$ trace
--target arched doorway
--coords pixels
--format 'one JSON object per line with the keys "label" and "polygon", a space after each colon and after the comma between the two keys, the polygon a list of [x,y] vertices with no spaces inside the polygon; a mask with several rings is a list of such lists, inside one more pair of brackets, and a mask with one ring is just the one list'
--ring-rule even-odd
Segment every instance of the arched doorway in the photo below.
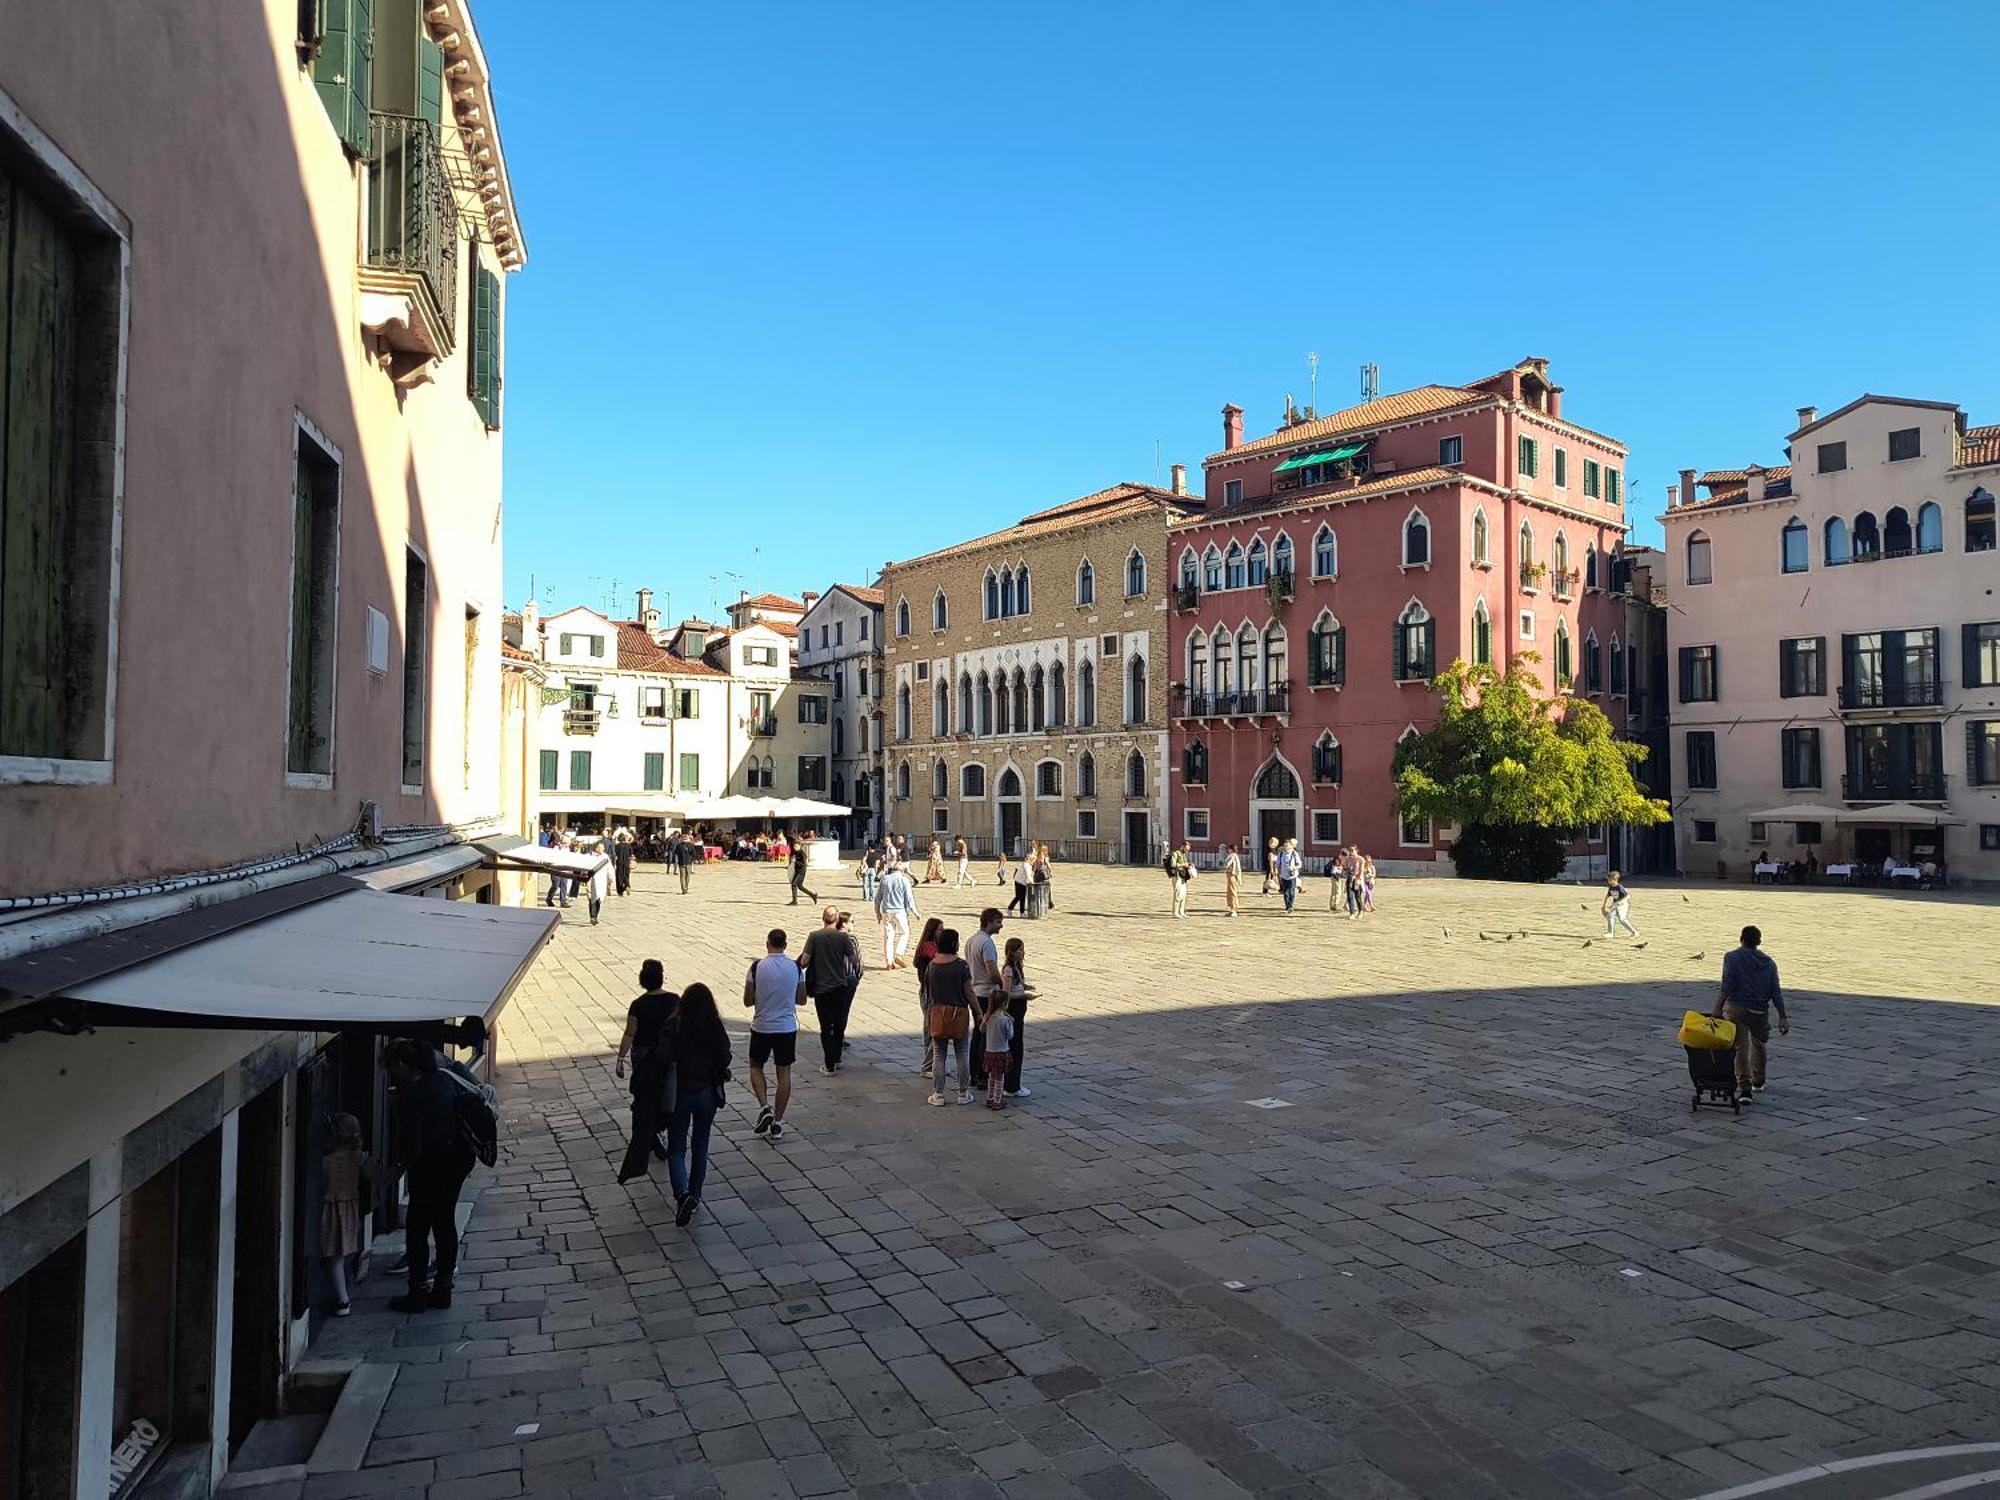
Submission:
{"label": "arched doorway", "polygon": [[1248,827],[1252,836],[1251,864],[1258,869],[1268,868],[1270,839],[1276,838],[1282,846],[1285,841],[1298,838],[1303,806],[1300,781],[1296,772],[1281,755],[1273,754],[1258,771],[1250,790]]}
{"label": "arched doorway", "polygon": [[1008,765],[1001,772],[995,784],[995,803],[996,835],[999,850],[1016,857],[1020,856],[1023,830],[1023,802],[1021,777],[1013,766]]}

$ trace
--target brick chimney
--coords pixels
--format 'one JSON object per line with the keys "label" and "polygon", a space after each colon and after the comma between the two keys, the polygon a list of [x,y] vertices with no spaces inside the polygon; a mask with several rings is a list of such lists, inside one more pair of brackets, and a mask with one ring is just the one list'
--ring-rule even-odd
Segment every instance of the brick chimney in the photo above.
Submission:
{"label": "brick chimney", "polygon": [[819,592],[807,590],[802,592],[801,599],[804,611],[809,612],[820,597]]}
{"label": "brick chimney", "polygon": [[1224,450],[1233,450],[1243,443],[1243,408],[1232,403],[1224,406],[1222,410],[1224,439],[1223,444]]}
{"label": "brick chimney", "polygon": [[1551,385],[1548,389],[1547,396],[1547,413],[1551,419],[1561,420],[1562,415],[1562,400],[1563,388]]}
{"label": "brick chimney", "polygon": [[643,587],[637,590],[637,623],[650,634],[656,630],[659,622],[659,613],[652,605],[653,590]]}
{"label": "brick chimney", "polygon": [[1671,483],[1667,485],[1668,503],[1667,509],[1672,510],[1678,507],[1680,500],[1680,490],[1678,484]]}
{"label": "brick chimney", "polygon": [[1187,494],[1186,467],[1184,463],[1176,463],[1171,466],[1171,492],[1179,497]]}
{"label": "brick chimney", "polygon": [[1767,470],[1762,466],[1753,464],[1746,469],[1747,500],[1753,502],[1763,501],[1766,497],[1767,483]]}
{"label": "brick chimney", "polygon": [[1696,500],[1695,483],[1696,469],[1684,468],[1679,471],[1680,481],[1679,485],[1681,506],[1692,505]]}
{"label": "brick chimney", "polygon": [[1798,421],[1797,426],[1801,429],[1812,424],[1817,418],[1817,406],[1808,405],[1796,408],[1796,413]]}

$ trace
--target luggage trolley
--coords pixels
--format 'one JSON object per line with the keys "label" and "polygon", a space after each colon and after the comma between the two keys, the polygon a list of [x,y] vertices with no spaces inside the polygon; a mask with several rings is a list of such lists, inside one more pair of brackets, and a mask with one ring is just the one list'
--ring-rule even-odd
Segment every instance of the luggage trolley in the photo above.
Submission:
{"label": "luggage trolley", "polygon": [[1698,1111],[1703,1104],[1728,1105],[1739,1116],[1741,1112],[1735,1077],[1736,1028],[1734,1023],[1690,1010],[1685,1013],[1680,1035],[1687,1057],[1689,1073],[1693,1086],[1692,1111]]}

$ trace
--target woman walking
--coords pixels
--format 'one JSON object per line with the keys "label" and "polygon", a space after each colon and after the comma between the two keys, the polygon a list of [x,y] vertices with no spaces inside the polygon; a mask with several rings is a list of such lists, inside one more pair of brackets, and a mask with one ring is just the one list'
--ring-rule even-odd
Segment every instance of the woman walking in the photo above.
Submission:
{"label": "woman walking", "polygon": [[1033,874],[1034,883],[1039,892],[1041,910],[1045,912],[1054,911],[1052,880],[1052,860],[1048,846],[1044,843],[1037,846]]}
{"label": "woman walking", "polygon": [[1233,844],[1227,847],[1223,863],[1226,912],[1231,919],[1239,915],[1238,905],[1241,879],[1241,860],[1236,848]]}
{"label": "woman walking", "polygon": [[666,1157],[676,1204],[676,1224],[685,1227],[698,1210],[707,1168],[713,1119],[723,1100],[725,1084],[731,1073],[732,1047],[710,989],[701,983],[689,985],[668,1025],[677,1080],[676,1097],[670,1119]]}
{"label": "woman walking", "polygon": [[631,1127],[628,1147],[617,1179],[621,1184],[647,1174],[647,1155],[665,1156],[661,1135],[669,1123],[659,1110],[664,1081],[656,1063],[662,1027],[677,1007],[680,997],[664,989],[664,968],[657,958],[643,961],[638,975],[643,993],[630,1003],[616,1061],[616,1078],[625,1080],[630,1062]]}
{"label": "woman walking", "polygon": [[352,1314],[348,1278],[350,1258],[362,1252],[362,1221],[382,1172],[379,1166],[364,1153],[360,1121],[350,1113],[335,1113],[329,1117],[332,1147],[323,1154],[319,1245],[333,1296],[331,1316],[344,1318]]}
{"label": "woman walking", "polygon": [[923,883],[945,883],[942,849],[939,839],[933,838],[929,845],[926,872]]}
{"label": "woman walking", "polygon": [[932,1107],[945,1105],[944,1082],[949,1054],[955,1050],[960,1087],[958,1102],[962,1105],[972,1103],[972,1095],[965,1085],[968,1078],[968,1042],[974,1000],[970,967],[959,955],[959,935],[956,929],[944,928],[937,936],[937,953],[926,974],[928,1032],[933,1041],[932,1089],[927,1101]]}
{"label": "woman walking", "polygon": [[1013,873],[1014,894],[1006,910],[1011,913],[1017,911],[1026,916],[1028,894],[1033,878],[1031,854],[1026,852],[1016,860]]}
{"label": "woman walking", "polygon": [[1267,896],[1271,894],[1274,887],[1280,845],[1278,839],[1274,836],[1268,839],[1263,869],[1263,877],[1260,894]]}
{"label": "woman walking", "polygon": [[954,853],[957,865],[956,886],[962,888],[974,884],[969,868],[970,853],[968,841],[963,835],[958,835],[954,843]]}
{"label": "woman walking", "polygon": [[1187,917],[1188,887],[1192,877],[1191,843],[1184,841],[1169,855],[1168,870],[1170,878],[1172,906],[1172,916],[1178,919]]}
{"label": "woman walking", "polygon": [[1341,863],[1345,892],[1346,914],[1350,920],[1358,920],[1361,911],[1362,889],[1362,861],[1358,846],[1350,845]]}
{"label": "woman walking", "polygon": [[1361,911],[1372,914],[1374,910],[1374,894],[1376,882],[1376,866],[1372,856],[1363,855],[1361,869],[1362,888]]}
{"label": "woman walking", "polygon": [[942,918],[934,916],[926,920],[914,958],[914,967],[918,982],[920,1013],[920,1034],[923,1040],[923,1055],[919,1073],[927,1075],[932,1071],[934,1044],[929,1033],[928,1020],[929,1001],[926,986],[927,973],[937,954],[937,938],[943,926]]}

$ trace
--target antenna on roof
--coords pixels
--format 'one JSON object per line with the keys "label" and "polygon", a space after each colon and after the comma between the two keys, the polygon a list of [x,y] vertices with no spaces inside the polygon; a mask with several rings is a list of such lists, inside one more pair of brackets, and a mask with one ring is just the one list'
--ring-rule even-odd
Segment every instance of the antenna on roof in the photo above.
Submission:
{"label": "antenna on roof", "polygon": [[1379,366],[1372,361],[1360,365],[1360,377],[1361,399],[1364,403],[1377,399],[1379,387]]}
{"label": "antenna on roof", "polygon": [[1319,358],[1316,352],[1309,351],[1307,358],[1309,369],[1310,393],[1310,403],[1307,410],[1309,415],[1317,416],[1317,374]]}
{"label": "antenna on roof", "polygon": [[1162,457],[1160,440],[1155,438],[1155,489],[1159,487],[1161,476],[1161,465]]}

